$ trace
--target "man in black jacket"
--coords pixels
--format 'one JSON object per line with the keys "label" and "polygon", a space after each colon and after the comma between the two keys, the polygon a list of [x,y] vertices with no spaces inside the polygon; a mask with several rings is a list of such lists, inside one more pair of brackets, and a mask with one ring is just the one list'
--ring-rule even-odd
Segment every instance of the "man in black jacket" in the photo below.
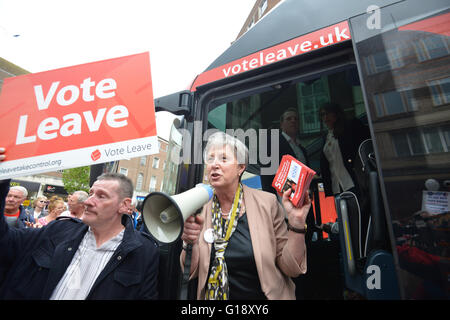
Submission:
{"label": "man in black jacket", "polygon": [[[0,268],[7,272],[0,289],[0,299],[157,299],[157,283],[159,260],[159,252],[156,244],[149,236],[134,229],[130,218],[126,213],[130,204],[133,188],[131,181],[122,174],[104,174],[97,179],[90,191],[89,197],[85,202],[86,210],[82,221],[66,217],[58,219],[39,229],[18,229],[9,227],[2,216],[0,220]],[[9,180],[0,181],[0,209],[4,209],[4,200],[9,188]]]}
{"label": "man in black jacket", "polygon": [[[290,155],[292,156],[306,165],[309,166],[309,162],[306,150],[299,142],[297,136],[299,132],[299,119],[297,110],[294,108],[289,108],[280,116],[280,126],[278,146],[279,155],[271,155],[272,160],[276,156],[278,156],[278,163],[281,163],[282,155]],[[271,185],[276,173],[272,175],[261,175],[262,190],[276,194],[276,190]],[[267,142],[268,144],[267,150],[272,150],[271,143],[271,138],[269,137]]]}

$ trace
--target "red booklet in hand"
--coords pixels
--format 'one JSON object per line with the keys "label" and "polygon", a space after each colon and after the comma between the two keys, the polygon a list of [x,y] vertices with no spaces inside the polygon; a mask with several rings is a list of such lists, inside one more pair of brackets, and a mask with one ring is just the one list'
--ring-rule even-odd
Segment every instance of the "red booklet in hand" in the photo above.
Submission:
{"label": "red booklet in hand", "polygon": [[298,207],[303,204],[306,194],[307,193],[311,182],[316,172],[305,165],[290,155],[284,155],[281,160],[281,162],[274,179],[272,185],[277,191],[280,196],[288,189],[292,187],[292,192],[290,196],[290,199],[294,206]]}

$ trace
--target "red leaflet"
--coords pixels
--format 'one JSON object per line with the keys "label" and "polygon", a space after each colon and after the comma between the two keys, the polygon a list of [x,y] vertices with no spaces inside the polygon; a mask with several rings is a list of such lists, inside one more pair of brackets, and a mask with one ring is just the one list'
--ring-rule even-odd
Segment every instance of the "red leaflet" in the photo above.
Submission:
{"label": "red leaflet", "polygon": [[290,196],[290,199],[294,206],[298,207],[303,204],[307,191],[316,172],[305,165],[290,155],[283,155],[281,162],[274,179],[272,185],[281,196],[287,189],[292,188],[292,192]]}

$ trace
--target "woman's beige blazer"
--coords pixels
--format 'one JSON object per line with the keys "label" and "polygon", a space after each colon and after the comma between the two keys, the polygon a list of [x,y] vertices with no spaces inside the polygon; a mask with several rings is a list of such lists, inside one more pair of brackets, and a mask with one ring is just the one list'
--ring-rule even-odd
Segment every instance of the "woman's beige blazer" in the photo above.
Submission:
{"label": "woman's beige blazer", "polygon": [[[285,215],[283,207],[279,203],[275,195],[270,193],[250,188],[244,185],[243,188],[243,195],[256,265],[262,289],[268,299],[295,299],[295,286],[290,277],[295,277],[306,272],[307,267],[306,254],[306,248],[304,258],[299,265],[289,251],[286,245],[288,238],[287,226],[285,222]],[[204,215],[205,221],[199,240],[199,263],[196,269],[191,271],[191,278],[198,277],[198,282],[197,299],[204,299],[205,293],[205,284],[209,269],[211,249],[212,244],[205,241],[204,236],[205,230],[212,228],[211,208],[212,204],[212,199],[203,208],[201,215]]]}

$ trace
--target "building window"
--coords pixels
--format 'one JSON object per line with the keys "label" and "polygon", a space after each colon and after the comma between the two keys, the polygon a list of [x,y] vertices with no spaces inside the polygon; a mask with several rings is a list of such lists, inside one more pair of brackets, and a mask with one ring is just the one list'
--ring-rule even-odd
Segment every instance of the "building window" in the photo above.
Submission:
{"label": "building window", "polygon": [[413,90],[409,88],[403,88],[397,92],[395,90],[377,94],[374,95],[374,101],[376,109],[377,117],[382,117],[402,113],[410,111],[418,111],[418,104],[413,94]]}
{"label": "building window", "polygon": [[149,192],[151,192],[155,191],[156,188],[157,180],[156,176],[151,176],[149,188]]}
{"label": "building window", "polygon": [[255,19],[256,18],[252,17],[250,23],[248,25],[247,30],[248,30],[253,27],[253,26],[255,23]]}
{"label": "building window", "polygon": [[393,144],[398,157],[406,157],[416,155],[420,155],[445,152],[450,152],[450,127],[433,127],[431,128],[426,128],[393,134],[392,137]]}
{"label": "building window", "polygon": [[368,74],[374,74],[385,71],[397,68],[403,67],[404,63],[401,51],[401,48],[394,48],[390,49],[386,49],[386,51],[375,53],[364,58],[363,60]]}
{"label": "building window", "polygon": [[144,177],[143,173],[139,173],[137,178],[136,185],[136,190],[142,190],[143,179]]}
{"label": "building window", "polygon": [[425,139],[425,144],[427,148],[428,153],[436,153],[448,151],[444,149],[444,141],[445,141],[441,135],[439,128],[429,128],[423,130],[423,134]]}
{"label": "building window", "polygon": [[155,157],[154,159],[153,157],[153,162],[152,167],[156,169],[159,167],[159,158]]}
{"label": "building window", "polygon": [[299,115],[300,127],[303,133],[310,133],[319,132],[320,130],[321,121],[319,117],[319,108],[325,103],[330,101],[328,87],[328,81],[327,77],[322,77],[312,82],[304,82],[297,84],[297,93],[299,104]]}
{"label": "building window", "polygon": [[262,0],[259,6],[258,11],[258,17],[261,18],[266,10],[268,5],[267,0]]}
{"label": "building window", "polygon": [[445,104],[450,103],[450,78],[445,78],[443,79],[428,81],[427,84],[430,90],[432,98],[433,104],[433,105],[437,106]]}
{"label": "building window", "polygon": [[429,35],[431,36],[425,37],[414,43],[415,48],[418,58],[419,62],[422,62],[428,60],[442,57],[448,55],[450,51],[449,48],[448,40],[443,37],[439,35]]}
{"label": "building window", "polygon": [[122,168],[122,166],[119,170],[119,174],[120,173],[126,176],[128,175],[128,169],[126,168]]}
{"label": "building window", "polygon": [[450,150],[450,127],[447,127],[442,129],[443,134],[445,143],[445,146],[447,150]]}
{"label": "building window", "polygon": [[387,55],[385,52],[381,52],[379,53],[373,54],[371,57],[373,61],[373,67],[372,71],[374,71],[373,73],[381,72],[384,71],[389,70],[391,69],[389,60]]}
{"label": "building window", "polygon": [[145,166],[146,165],[146,161],[147,157],[145,156],[144,156],[140,158],[140,164],[141,166]]}

